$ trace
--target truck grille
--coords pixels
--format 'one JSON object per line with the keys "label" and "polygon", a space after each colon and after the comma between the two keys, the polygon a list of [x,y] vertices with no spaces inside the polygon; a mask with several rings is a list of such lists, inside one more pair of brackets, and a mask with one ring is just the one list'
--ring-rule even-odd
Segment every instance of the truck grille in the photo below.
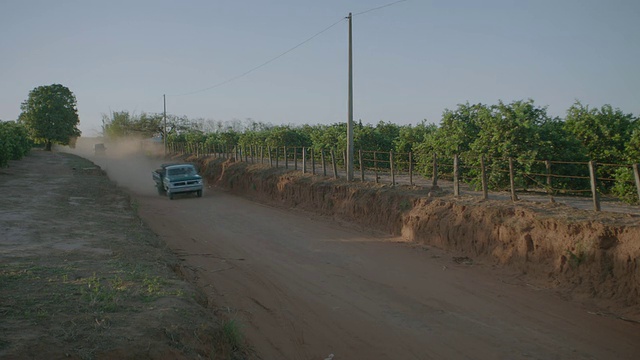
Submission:
{"label": "truck grille", "polygon": [[198,184],[198,180],[189,180],[187,181],[181,181],[173,182],[172,184],[175,186],[181,186],[196,185]]}

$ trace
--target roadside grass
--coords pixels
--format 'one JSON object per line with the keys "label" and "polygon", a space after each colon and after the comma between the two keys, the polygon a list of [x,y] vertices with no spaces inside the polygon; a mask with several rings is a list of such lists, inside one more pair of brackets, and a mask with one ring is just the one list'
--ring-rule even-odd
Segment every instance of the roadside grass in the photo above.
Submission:
{"label": "roadside grass", "polygon": [[[106,313],[120,311],[135,311],[137,302],[149,303],[165,296],[185,297],[185,293],[182,289],[173,287],[167,280],[159,276],[151,269],[141,269],[138,265],[127,266],[119,262],[111,262],[111,269],[103,269],[102,273],[91,272],[92,268],[86,268],[70,265],[47,265],[37,264],[33,261],[5,264],[0,264],[0,294],[12,294],[10,302],[0,301],[0,315],[11,318],[19,318],[35,321],[44,320],[61,311],[79,313],[90,311],[96,311]],[[71,309],[68,305],[70,302],[75,305]]]}
{"label": "roadside grass", "polygon": [[241,350],[244,342],[244,338],[239,324],[236,320],[225,320],[222,325],[220,330],[219,339],[221,345],[229,345],[231,352]]}

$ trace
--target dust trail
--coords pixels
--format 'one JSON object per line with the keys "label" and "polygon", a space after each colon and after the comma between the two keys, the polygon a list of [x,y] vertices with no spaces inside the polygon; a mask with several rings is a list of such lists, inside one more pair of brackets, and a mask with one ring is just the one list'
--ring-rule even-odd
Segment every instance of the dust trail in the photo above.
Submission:
{"label": "dust trail", "polygon": [[[75,149],[67,147],[56,147],[55,150],[71,153],[88,159],[105,170],[110,179],[120,186],[140,195],[153,195],[157,194],[151,174],[153,170],[157,169],[163,161],[162,156],[162,145],[145,140],[132,138],[115,141],[106,141],[102,138],[87,138],[83,137],[78,139]],[[104,143],[106,150],[103,155],[95,153],[94,146],[99,143]]]}

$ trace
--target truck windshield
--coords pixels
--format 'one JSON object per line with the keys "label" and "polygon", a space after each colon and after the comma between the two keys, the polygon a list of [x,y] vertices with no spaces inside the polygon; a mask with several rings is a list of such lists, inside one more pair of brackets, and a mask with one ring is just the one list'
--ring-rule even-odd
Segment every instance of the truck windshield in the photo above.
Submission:
{"label": "truck windshield", "polygon": [[191,167],[184,167],[180,168],[173,168],[168,170],[168,175],[194,175],[195,173],[195,169]]}

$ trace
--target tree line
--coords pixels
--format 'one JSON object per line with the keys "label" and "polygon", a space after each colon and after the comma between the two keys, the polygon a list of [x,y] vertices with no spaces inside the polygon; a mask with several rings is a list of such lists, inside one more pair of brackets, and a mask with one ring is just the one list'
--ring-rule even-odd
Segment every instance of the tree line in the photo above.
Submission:
{"label": "tree line", "polygon": [[[512,158],[517,174],[544,173],[544,159],[567,164],[554,166],[556,174],[571,176],[584,174],[586,167],[575,163],[594,161],[603,165],[598,168],[599,178],[616,180],[600,183],[601,190],[615,194],[629,201],[637,201],[631,168],[626,165],[640,162],[640,123],[638,117],[607,104],[600,107],[591,107],[577,101],[567,110],[564,118],[549,116],[546,107],[536,105],[533,100],[520,100],[507,103],[500,101],[496,104],[460,104],[454,109],[445,109],[440,124],[430,124],[425,120],[416,125],[402,125],[381,121],[376,124],[363,124],[360,120],[354,124],[354,148],[370,151],[392,151],[399,154],[412,153],[418,171],[427,176],[431,174],[434,154],[443,161],[442,171],[447,172],[447,164],[457,154],[468,169],[465,177],[473,184],[479,184],[479,171],[475,170],[483,157],[487,160],[488,183],[491,189],[504,189],[508,184],[508,176],[504,170],[506,159]],[[306,125],[275,125],[247,119],[227,122],[171,116],[167,120],[167,142],[174,144],[203,144],[209,148],[224,146],[304,147],[316,150],[325,149],[345,150],[347,145],[346,123]],[[105,135],[139,134],[163,136],[163,114],[147,114],[133,115],[126,112],[118,112],[105,119]],[[573,178],[557,179],[553,188],[588,188],[588,181]],[[523,187],[541,185],[536,180],[521,176],[518,185]]]}
{"label": "tree line", "polygon": [[[534,174],[544,172],[543,159],[567,164],[558,167],[558,174],[572,177],[556,180],[555,188],[586,187],[586,182],[579,179],[584,169],[578,163],[594,161],[603,165],[598,168],[598,177],[612,181],[600,184],[602,190],[611,192],[628,201],[637,201],[637,195],[633,188],[633,172],[628,165],[640,163],[640,123],[638,117],[607,104],[600,107],[590,107],[577,101],[567,110],[564,118],[549,116],[546,107],[538,106],[531,99],[495,104],[460,104],[454,109],[445,109],[440,124],[431,124],[424,120],[416,125],[402,125],[381,121],[376,124],[364,124],[359,120],[354,127],[354,148],[370,151],[392,151],[398,154],[411,154],[417,170],[425,175],[430,174],[433,158],[450,159],[456,154],[467,168],[466,179],[473,184],[479,183],[478,164],[487,158],[489,187],[493,189],[505,188],[508,180],[504,170],[504,160],[510,157],[518,174]],[[167,134],[167,142],[174,144],[203,144],[209,147],[230,146],[306,147],[317,150],[326,149],[345,150],[347,145],[346,123],[306,125],[275,125],[252,120],[217,121],[168,115],[166,121],[161,113],[132,114],[125,110],[103,115],[103,135],[108,138],[131,137],[147,138]],[[0,122],[0,166],[7,166],[8,160],[23,157],[30,142],[43,145],[48,151],[54,143],[71,146],[80,134],[75,95],[62,84],[35,87],[21,106],[22,112],[16,122]],[[538,185],[534,179],[521,176],[519,185],[524,187]],[[442,171],[447,170],[445,159]]]}

